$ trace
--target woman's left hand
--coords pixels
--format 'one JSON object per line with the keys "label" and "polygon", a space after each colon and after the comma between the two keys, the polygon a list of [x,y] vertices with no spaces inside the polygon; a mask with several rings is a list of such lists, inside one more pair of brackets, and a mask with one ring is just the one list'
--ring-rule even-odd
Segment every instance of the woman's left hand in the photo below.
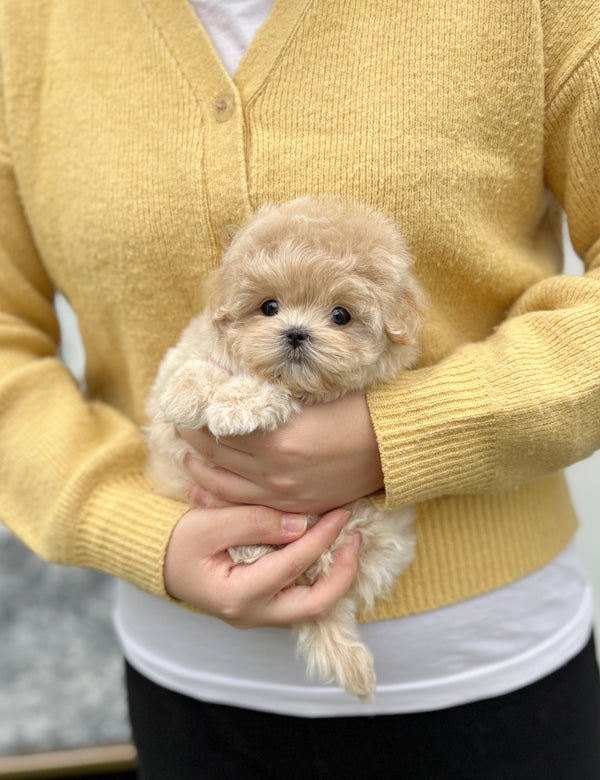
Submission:
{"label": "woman's left hand", "polygon": [[189,493],[190,499],[206,506],[223,506],[231,504],[249,504],[269,506],[282,511],[319,514],[383,488],[383,477],[376,438],[364,393],[351,392],[330,403],[307,406],[289,422],[272,432],[256,432],[243,436],[222,437],[218,440],[206,429],[195,430],[183,429],[178,432],[199,454],[199,458],[188,455],[184,464],[195,483]]}

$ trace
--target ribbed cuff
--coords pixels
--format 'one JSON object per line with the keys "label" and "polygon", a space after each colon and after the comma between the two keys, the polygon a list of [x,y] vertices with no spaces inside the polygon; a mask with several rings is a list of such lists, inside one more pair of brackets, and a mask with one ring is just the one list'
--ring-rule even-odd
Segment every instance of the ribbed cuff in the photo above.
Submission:
{"label": "ribbed cuff", "polygon": [[370,389],[367,398],[378,443],[385,481],[386,509],[416,503],[436,496],[483,491],[491,485],[494,477],[495,429],[491,403],[484,383],[468,358],[461,352],[437,366],[404,373],[391,383]]}

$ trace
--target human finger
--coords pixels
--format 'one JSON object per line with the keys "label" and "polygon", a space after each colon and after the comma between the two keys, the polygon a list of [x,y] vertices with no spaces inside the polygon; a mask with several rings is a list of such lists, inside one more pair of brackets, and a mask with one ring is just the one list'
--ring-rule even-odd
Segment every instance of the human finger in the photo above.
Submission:
{"label": "human finger", "polygon": [[197,483],[195,483],[188,489],[187,494],[188,498],[194,503],[202,507],[211,508],[222,508],[242,505],[243,502],[229,502],[214,495]]}
{"label": "human finger", "polygon": [[299,513],[285,513],[260,505],[242,505],[230,507],[200,510],[207,513],[202,528],[202,544],[206,549],[211,548],[215,550],[244,545],[263,544],[276,545],[287,544],[305,533],[307,526],[307,516]]}
{"label": "human finger", "polygon": [[352,534],[346,543],[340,547],[328,575],[320,577],[313,586],[292,586],[278,592],[265,609],[262,617],[268,624],[282,627],[308,620],[317,620],[325,617],[334,606],[346,593],[352,584],[357,568],[357,556],[361,541],[359,534]]}
{"label": "human finger", "polygon": [[325,515],[309,530],[302,536],[281,549],[265,556],[257,561],[245,572],[240,572],[241,576],[247,575],[247,588],[255,596],[274,594],[294,583],[333,543],[348,520],[349,514],[346,509],[337,509]]}
{"label": "human finger", "polygon": [[178,434],[199,454],[205,459],[211,462],[215,462],[222,457],[237,457],[242,460],[253,457],[254,453],[257,449],[260,438],[264,436],[264,432],[254,432],[240,436],[225,436],[216,438],[207,427],[198,429],[178,428]]}
{"label": "human finger", "polygon": [[184,465],[193,483],[189,489],[188,494],[191,499],[198,503],[204,503],[204,499],[207,495],[211,497],[214,506],[223,502],[230,504],[264,504],[268,494],[262,486],[239,474],[223,467],[210,464],[188,453],[185,458]]}

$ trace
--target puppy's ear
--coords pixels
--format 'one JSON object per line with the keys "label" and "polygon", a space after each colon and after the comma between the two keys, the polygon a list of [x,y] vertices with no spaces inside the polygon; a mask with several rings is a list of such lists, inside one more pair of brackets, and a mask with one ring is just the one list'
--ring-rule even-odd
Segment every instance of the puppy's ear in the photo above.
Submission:
{"label": "puppy's ear", "polygon": [[406,276],[400,290],[393,303],[389,308],[385,323],[385,329],[389,339],[395,343],[410,345],[415,345],[422,327],[425,308],[425,297],[417,282],[410,276]]}

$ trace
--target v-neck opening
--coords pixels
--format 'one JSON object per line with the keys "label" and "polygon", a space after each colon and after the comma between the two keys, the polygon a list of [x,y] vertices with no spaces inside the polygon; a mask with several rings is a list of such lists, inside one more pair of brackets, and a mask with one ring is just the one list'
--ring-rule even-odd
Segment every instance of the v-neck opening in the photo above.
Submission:
{"label": "v-neck opening", "polygon": [[243,56],[232,80],[238,89],[243,102],[247,105],[255,98],[285,51],[286,45],[290,40],[310,7],[312,0],[276,0],[269,14],[257,32]]}
{"label": "v-neck opening", "polygon": [[151,15],[160,32],[171,55],[175,59],[195,94],[205,93],[207,79],[212,79],[216,89],[221,91],[226,88],[238,95],[243,105],[248,105],[260,91],[283,54],[287,43],[291,39],[313,0],[277,0],[267,17],[260,27],[243,56],[233,77],[228,72],[196,12],[189,0],[174,0],[168,3],[163,0],[141,0]]}

